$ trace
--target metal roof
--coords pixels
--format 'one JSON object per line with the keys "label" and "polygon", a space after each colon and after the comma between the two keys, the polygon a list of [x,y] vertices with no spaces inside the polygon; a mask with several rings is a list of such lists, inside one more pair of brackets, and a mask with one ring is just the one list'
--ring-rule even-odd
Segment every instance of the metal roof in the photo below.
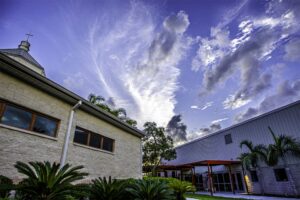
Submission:
{"label": "metal roof", "polygon": [[20,57],[24,59],[30,63],[43,70],[45,69],[31,56],[28,52],[23,49],[19,48],[14,48],[16,49],[0,49],[0,52],[8,55],[12,55]]}

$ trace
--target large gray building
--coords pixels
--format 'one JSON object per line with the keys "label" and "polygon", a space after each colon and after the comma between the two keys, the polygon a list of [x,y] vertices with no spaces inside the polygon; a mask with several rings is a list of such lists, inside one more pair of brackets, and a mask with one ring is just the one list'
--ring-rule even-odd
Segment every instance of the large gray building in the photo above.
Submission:
{"label": "large gray building", "polygon": [[269,125],[275,133],[279,135],[282,134],[294,137],[300,142],[300,101],[295,102],[262,115],[227,128],[187,143],[176,148],[177,158],[171,161],[163,161],[161,168],[165,171],[158,174],[162,176],[176,176],[193,181],[196,185],[198,190],[208,190],[225,192],[225,191],[232,192],[232,187],[237,192],[245,192],[261,194],[300,196],[300,158],[288,156],[286,167],[281,160],[277,166],[270,167],[261,162],[257,169],[246,170],[240,163],[238,159],[242,152],[247,152],[247,149],[241,149],[239,145],[242,140],[251,140],[255,145],[259,144],[263,144],[267,145],[273,143],[273,139],[268,128]]}
{"label": "large gray building", "polygon": [[[22,41],[18,48],[12,49],[0,49],[0,56],[0,173],[17,181],[21,179],[20,175],[13,166],[18,161],[26,162],[33,161],[67,162],[73,165],[84,165],[85,171],[89,173],[88,179],[92,179],[98,177],[110,176],[114,178],[141,178],[142,174],[142,159],[141,142],[142,132],[96,106],[86,100],[47,78],[43,68],[29,53],[29,49],[30,45],[28,41]],[[78,102],[83,102],[74,114],[74,105],[79,105]],[[69,137],[65,136],[69,133]]]}

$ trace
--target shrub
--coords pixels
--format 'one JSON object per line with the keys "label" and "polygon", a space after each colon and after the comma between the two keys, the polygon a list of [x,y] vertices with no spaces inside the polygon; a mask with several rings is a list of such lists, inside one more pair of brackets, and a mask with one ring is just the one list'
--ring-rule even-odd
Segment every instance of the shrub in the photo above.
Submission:
{"label": "shrub", "polygon": [[92,181],[93,183],[91,187],[90,194],[90,200],[121,200],[126,199],[125,196],[126,191],[125,188],[126,181],[124,180],[115,180],[117,179],[112,180],[110,177],[108,181],[104,176],[104,178],[100,178],[99,176],[99,178]]}
{"label": "shrub", "polygon": [[76,181],[82,179],[88,174],[78,171],[84,167],[82,166],[72,167],[68,164],[64,165],[60,170],[60,165],[55,163],[51,164],[48,162],[30,162],[28,164],[21,162],[17,162],[15,165],[19,173],[23,174],[27,177],[17,186],[17,198],[24,200],[30,199],[31,200],[55,200],[66,199],[68,195],[70,195],[78,193],[77,187],[71,184]]}
{"label": "shrub", "polygon": [[136,180],[127,190],[130,194],[133,199],[136,200],[171,200],[175,199],[173,193],[173,192],[167,184],[166,182],[157,180],[146,179],[144,180]]}
{"label": "shrub", "polygon": [[169,187],[173,189],[176,195],[176,199],[179,200],[185,200],[184,194],[187,192],[195,192],[196,190],[195,186],[193,186],[190,182],[177,180],[178,179],[173,179],[175,180],[171,180],[169,184]]}
{"label": "shrub", "polygon": [[13,189],[13,183],[11,179],[5,176],[1,175],[0,176],[0,198],[5,198],[9,196],[11,189]]}

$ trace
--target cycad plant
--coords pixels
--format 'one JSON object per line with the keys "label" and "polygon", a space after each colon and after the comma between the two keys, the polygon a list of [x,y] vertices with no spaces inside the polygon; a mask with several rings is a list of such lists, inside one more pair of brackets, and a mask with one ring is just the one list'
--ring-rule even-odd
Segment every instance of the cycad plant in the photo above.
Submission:
{"label": "cycad plant", "polygon": [[77,187],[71,184],[82,179],[88,174],[80,171],[83,167],[83,166],[70,167],[72,166],[68,164],[64,165],[60,170],[60,165],[56,163],[50,164],[50,162],[30,162],[27,164],[22,162],[18,162],[14,165],[17,168],[18,172],[26,176],[17,188],[19,195],[23,197],[22,199],[25,200],[29,199],[32,200],[64,200],[67,196],[78,193]]}
{"label": "cycad plant", "polygon": [[125,200],[126,198],[125,192],[126,194],[125,187],[126,181],[118,180],[114,179],[113,181],[110,177],[108,180],[104,177],[105,178],[99,178],[92,181],[93,183],[91,187],[90,196],[90,200]]}
{"label": "cycad plant", "polygon": [[185,181],[181,181],[177,179],[174,179],[169,182],[169,187],[173,189],[175,193],[176,197],[176,200],[185,200],[184,194],[187,192],[195,192],[196,190],[195,186],[194,186],[189,182]]}
{"label": "cycad plant", "polygon": [[7,176],[0,175],[0,199],[3,198],[7,198],[10,194],[10,192],[13,188],[14,187],[13,182],[10,178],[6,177]]}
{"label": "cycad plant", "polygon": [[133,200],[171,200],[175,199],[174,194],[172,190],[167,184],[166,182],[162,182],[158,180],[138,180],[130,186],[130,187],[126,189],[130,194]]}

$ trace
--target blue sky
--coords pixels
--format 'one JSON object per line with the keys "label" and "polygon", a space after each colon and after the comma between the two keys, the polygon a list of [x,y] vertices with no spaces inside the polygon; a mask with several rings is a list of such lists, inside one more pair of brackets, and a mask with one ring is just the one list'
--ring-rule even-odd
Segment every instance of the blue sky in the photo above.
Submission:
{"label": "blue sky", "polygon": [[[124,0],[100,1],[73,1],[2,0],[0,16],[0,48],[15,48],[24,37],[25,33],[32,32],[35,36],[30,38],[31,46],[30,52],[46,70],[47,77],[86,98],[89,93],[100,94],[107,99],[112,98],[118,107],[125,107],[129,116],[137,120],[140,128],[147,121],[154,121],[163,126],[169,125],[176,133],[185,135],[180,139],[189,140],[201,136],[261,114],[300,99],[300,93],[300,13],[300,1],[294,0],[271,1],[255,0],[202,0],[128,1]],[[182,123],[186,124],[186,129]]]}

